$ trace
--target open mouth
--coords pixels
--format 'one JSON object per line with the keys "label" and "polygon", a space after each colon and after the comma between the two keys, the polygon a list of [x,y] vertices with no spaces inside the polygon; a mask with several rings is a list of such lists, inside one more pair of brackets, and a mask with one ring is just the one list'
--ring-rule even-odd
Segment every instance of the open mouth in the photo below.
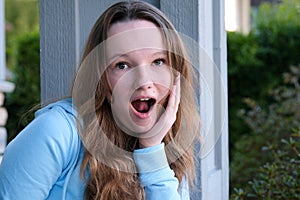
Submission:
{"label": "open mouth", "polygon": [[132,105],[135,110],[140,113],[146,113],[150,111],[152,107],[156,102],[157,101],[153,98],[140,98],[142,99],[138,99],[131,102]]}

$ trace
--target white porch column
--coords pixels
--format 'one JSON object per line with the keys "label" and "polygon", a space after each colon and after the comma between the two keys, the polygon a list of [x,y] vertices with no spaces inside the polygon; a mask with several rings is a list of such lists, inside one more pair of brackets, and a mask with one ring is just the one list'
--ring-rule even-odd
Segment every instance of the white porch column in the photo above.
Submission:
{"label": "white porch column", "polygon": [[7,82],[3,80],[0,80],[0,162],[1,164],[2,157],[6,147],[7,143],[7,132],[5,126],[7,121],[8,115],[8,113],[5,107],[3,107],[5,97],[4,93],[11,92],[13,91],[15,86],[14,85],[13,83]]}
{"label": "white porch column", "polygon": [[226,24],[226,29],[229,31],[238,31],[244,33],[244,34],[248,34],[250,30],[250,19],[251,1],[249,0],[225,0],[225,11],[226,16],[225,20]]}

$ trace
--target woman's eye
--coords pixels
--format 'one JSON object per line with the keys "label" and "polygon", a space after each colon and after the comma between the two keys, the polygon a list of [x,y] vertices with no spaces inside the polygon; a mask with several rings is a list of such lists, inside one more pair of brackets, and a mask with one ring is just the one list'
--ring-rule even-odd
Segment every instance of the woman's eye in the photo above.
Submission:
{"label": "woman's eye", "polygon": [[163,59],[156,59],[157,60],[153,61],[153,64],[156,66],[160,66],[164,64],[165,62],[165,60]]}
{"label": "woman's eye", "polygon": [[121,62],[117,63],[115,67],[118,69],[123,70],[127,69],[129,67],[128,64],[127,64],[124,62]]}

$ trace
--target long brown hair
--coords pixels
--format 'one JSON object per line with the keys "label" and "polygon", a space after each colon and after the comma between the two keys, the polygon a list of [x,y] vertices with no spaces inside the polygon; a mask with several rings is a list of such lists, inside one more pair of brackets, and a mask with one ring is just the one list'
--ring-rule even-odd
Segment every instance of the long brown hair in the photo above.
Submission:
{"label": "long brown hair", "polygon": [[[160,28],[168,53],[169,64],[175,70],[179,72],[184,80],[181,84],[181,97],[176,120],[172,127],[163,140],[166,146],[165,151],[171,168],[180,182],[182,181],[184,177],[188,177],[190,184],[195,176],[194,162],[193,141],[199,136],[199,118],[195,101],[193,72],[191,64],[188,61],[184,46],[173,25],[161,11],[149,4],[139,1],[128,1],[116,3],[109,8],[99,17],[91,31],[81,61],[81,65],[86,62],[86,58],[103,42],[107,39],[107,33],[112,24],[118,22],[141,19],[150,21]],[[145,199],[144,189],[140,185],[138,173],[129,171],[135,171],[132,156],[128,155],[118,156],[118,154],[114,154],[113,167],[107,165],[97,159],[88,147],[85,152],[81,168],[81,176],[86,178],[87,184],[85,192],[85,199]],[[97,84],[93,98],[94,102],[93,108],[96,113],[88,120],[83,120],[83,124],[84,128],[80,136],[84,138],[84,144],[100,149],[98,152],[104,158],[110,159],[115,146],[128,152],[133,152],[134,149],[138,148],[138,138],[123,133],[114,121],[109,101],[106,97],[106,93],[109,92],[107,79],[102,75]],[[78,110],[78,115],[81,116],[89,115],[90,111],[85,106],[87,102],[81,102],[82,106]],[[112,145],[106,142],[105,137],[108,138]],[[89,172],[87,177],[86,172],[87,168]],[[99,128],[103,134],[99,134]],[[80,83],[77,87],[82,87]],[[119,170],[125,168],[129,170]]]}

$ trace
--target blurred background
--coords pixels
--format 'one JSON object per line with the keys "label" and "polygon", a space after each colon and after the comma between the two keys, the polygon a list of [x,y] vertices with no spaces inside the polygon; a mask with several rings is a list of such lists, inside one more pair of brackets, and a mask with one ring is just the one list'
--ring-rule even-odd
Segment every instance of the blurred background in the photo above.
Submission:
{"label": "blurred background", "polygon": [[[227,37],[229,108],[230,162],[230,199],[300,199],[300,77],[300,0],[225,0]],[[33,110],[40,102],[39,47],[39,13],[38,0],[5,0],[6,62],[7,67],[6,80],[15,84],[15,90],[5,96],[5,106],[8,111],[8,118],[6,126],[8,134],[8,142],[12,140],[33,118]]]}

